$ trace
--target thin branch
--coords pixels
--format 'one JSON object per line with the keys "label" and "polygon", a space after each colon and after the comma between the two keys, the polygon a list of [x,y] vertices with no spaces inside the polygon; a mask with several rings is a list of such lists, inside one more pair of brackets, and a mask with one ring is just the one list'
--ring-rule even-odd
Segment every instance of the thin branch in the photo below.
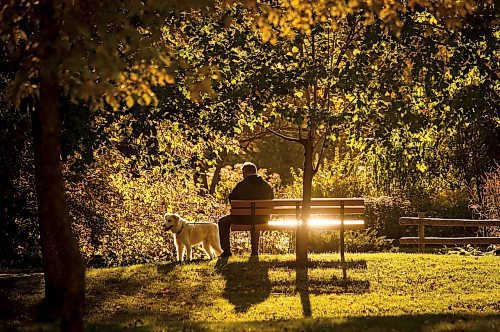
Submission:
{"label": "thin branch", "polygon": [[321,140],[323,142],[321,148],[317,163],[315,167],[313,165],[313,174],[316,174],[318,171],[320,166],[326,150],[329,145],[328,142],[328,135],[330,132],[333,126],[329,124],[325,131],[324,135],[318,141],[318,145]]}
{"label": "thin branch", "polygon": [[258,140],[266,136],[267,135],[266,131],[261,131],[259,132],[254,134],[246,138],[243,138],[239,140],[239,142],[244,144],[254,142],[252,141]]}
{"label": "thin branch", "polygon": [[288,136],[271,129],[260,124],[258,125],[260,126],[271,133],[279,137],[288,141],[299,143],[303,142],[302,141],[301,139]]}
{"label": "thin branch", "polygon": [[409,58],[411,55],[415,54],[421,50],[424,46],[420,45],[417,49],[409,52],[402,58],[396,62],[391,66],[388,67],[390,68],[381,68],[378,72],[377,79],[379,79],[385,74],[389,74],[398,68],[401,64],[405,62],[405,60]]}
{"label": "thin branch", "polygon": [[409,22],[411,23],[410,24],[414,26],[424,26],[430,28],[436,29],[442,31],[449,32],[451,31],[445,28],[444,27],[429,23],[430,22],[418,22],[413,20]]}
{"label": "thin branch", "polygon": [[331,66],[331,70],[339,66],[343,56],[347,50],[355,34],[361,30],[356,30],[357,20],[358,19],[355,19],[348,36],[345,42],[344,46],[341,50],[336,60],[336,64]]}

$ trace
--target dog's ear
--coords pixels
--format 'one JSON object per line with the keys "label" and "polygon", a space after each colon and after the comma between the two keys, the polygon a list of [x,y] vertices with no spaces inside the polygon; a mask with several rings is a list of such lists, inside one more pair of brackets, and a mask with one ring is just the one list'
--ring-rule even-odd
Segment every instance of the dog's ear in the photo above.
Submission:
{"label": "dog's ear", "polygon": [[172,215],[169,213],[165,213],[164,216],[164,221],[167,221],[168,217]]}
{"label": "dog's ear", "polygon": [[176,218],[176,221],[179,221],[180,220],[180,216],[178,214],[174,214],[173,216],[175,220]]}

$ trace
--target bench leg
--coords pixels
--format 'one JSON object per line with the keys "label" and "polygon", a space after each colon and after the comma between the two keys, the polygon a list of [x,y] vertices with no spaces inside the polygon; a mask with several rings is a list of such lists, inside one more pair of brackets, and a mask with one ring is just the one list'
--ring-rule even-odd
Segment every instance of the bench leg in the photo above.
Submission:
{"label": "bench leg", "polygon": [[258,229],[257,231],[255,225],[252,225],[251,236],[251,254],[254,255],[258,255],[259,248],[260,232]]}
{"label": "bench leg", "polygon": [[341,217],[340,238],[340,253],[343,276],[344,281],[347,277],[345,263],[345,244],[344,240],[345,234],[344,213],[344,202],[341,202]]}
{"label": "bench leg", "polygon": [[341,227],[340,234],[340,253],[343,276],[344,281],[347,277],[346,273],[345,260],[345,245],[344,238],[345,232],[343,227]]}

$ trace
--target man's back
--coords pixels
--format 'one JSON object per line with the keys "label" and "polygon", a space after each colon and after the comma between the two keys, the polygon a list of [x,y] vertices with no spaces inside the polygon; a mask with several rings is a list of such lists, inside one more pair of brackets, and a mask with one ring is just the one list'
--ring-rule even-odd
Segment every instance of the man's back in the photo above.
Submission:
{"label": "man's back", "polygon": [[270,199],[274,198],[272,187],[261,177],[258,175],[251,175],[246,178],[238,183],[229,195],[229,201],[236,200],[264,199]]}
{"label": "man's back", "polygon": [[[247,200],[270,199],[274,198],[272,187],[261,177],[257,175],[250,175],[243,180],[238,183],[229,195],[229,201],[236,200]],[[238,222],[247,223],[261,223],[269,221],[269,216],[234,216]]]}

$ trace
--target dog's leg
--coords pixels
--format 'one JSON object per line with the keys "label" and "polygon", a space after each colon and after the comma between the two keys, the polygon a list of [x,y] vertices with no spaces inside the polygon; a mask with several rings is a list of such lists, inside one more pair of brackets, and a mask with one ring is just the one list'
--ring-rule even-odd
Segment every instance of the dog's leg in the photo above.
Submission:
{"label": "dog's leg", "polygon": [[188,261],[192,261],[192,247],[189,245],[186,246],[187,254],[187,259]]}
{"label": "dog's leg", "polygon": [[213,257],[212,249],[211,248],[210,241],[208,240],[204,240],[203,243],[203,248],[206,253],[207,254],[209,259],[212,259]]}
{"label": "dog's leg", "polygon": [[178,243],[177,248],[177,260],[178,262],[182,262],[184,257],[184,250],[185,248],[183,244],[182,243]]}
{"label": "dog's leg", "polygon": [[180,262],[181,260],[181,249],[178,243],[176,243],[175,246],[175,253],[177,257],[177,261]]}
{"label": "dog's leg", "polygon": [[219,235],[218,231],[218,227],[217,230],[214,234],[210,239],[210,243],[212,247],[215,252],[216,256],[220,256],[222,254],[222,250],[221,248]]}

